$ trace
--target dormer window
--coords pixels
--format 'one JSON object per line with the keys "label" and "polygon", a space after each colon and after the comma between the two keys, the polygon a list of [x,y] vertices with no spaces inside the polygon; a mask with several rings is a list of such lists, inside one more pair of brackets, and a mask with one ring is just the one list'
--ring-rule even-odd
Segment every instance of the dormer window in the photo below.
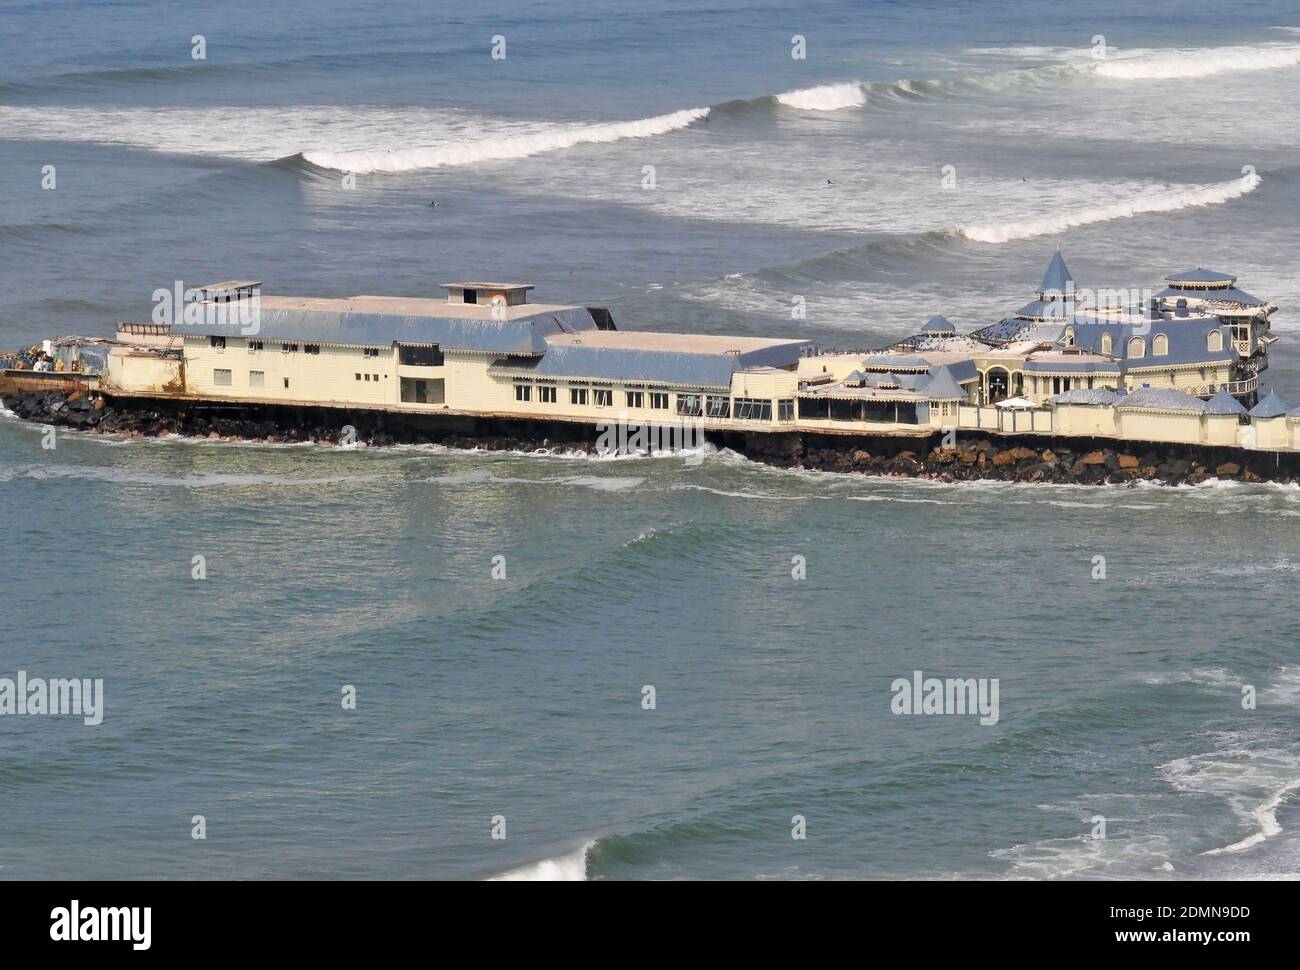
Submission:
{"label": "dormer window", "polygon": [[1067,328],[1064,332],[1064,344],[1068,347],[1073,347],[1075,344],[1075,335],[1072,328]]}
{"label": "dormer window", "polygon": [[1113,353],[1113,340],[1110,333],[1102,333],[1100,346],[1102,355],[1109,355]]}
{"label": "dormer window", "polygon": [[1218,352],[1223,350],[1223,339],[1221,330],[1216,329],[1210,331],[1207,337],[1207,350],[1211,352]]}
{"label": "dormer window", "polygon": [[1145,341],[1143,338],[1134,336],[1128,341],[1127,350],[1127,357],[1130,359],[1139,359],[1145,357]]}
{"label": "dormer window", "polygon": [[1168,340],[1167,335],[1162,334],[1158,334],[1153,337],[1152,346],[1152,352],[1154,356],[1164,356],[1168,355]]}

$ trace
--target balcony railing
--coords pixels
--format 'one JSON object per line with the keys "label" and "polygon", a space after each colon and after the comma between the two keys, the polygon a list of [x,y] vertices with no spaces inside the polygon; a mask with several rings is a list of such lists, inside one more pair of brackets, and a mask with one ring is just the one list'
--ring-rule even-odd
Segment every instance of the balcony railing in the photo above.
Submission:
{"label": "balcony railing", "polygon": [[1194,396],[1210,397],[1222,389],[1232,396],[1238,396],[1248,394],[1258,389],[1259,377],[1255,375],[1246,379],[1215,384],[1200,385],[1184,388],[1188,393]]}

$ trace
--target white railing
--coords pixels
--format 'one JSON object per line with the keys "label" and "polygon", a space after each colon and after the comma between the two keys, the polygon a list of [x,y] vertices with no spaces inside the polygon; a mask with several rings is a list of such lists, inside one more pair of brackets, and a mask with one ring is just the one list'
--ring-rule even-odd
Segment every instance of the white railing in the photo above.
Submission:
{"label": "white railing", "polygon": [[1194,396],[1211,396],[1220,390],[1224,390],[1231,395],[1243,395],[1257,390],[1259,383],[1258,374],[1247,379],[1213,384],[1198,385],[1185,388],[1186,392]]}

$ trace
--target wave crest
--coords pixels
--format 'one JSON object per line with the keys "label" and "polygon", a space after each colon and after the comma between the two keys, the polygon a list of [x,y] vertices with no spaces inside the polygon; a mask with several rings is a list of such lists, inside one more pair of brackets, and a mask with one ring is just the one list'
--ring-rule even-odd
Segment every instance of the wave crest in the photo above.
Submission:
{"label": "wave crest", "polygon": [[303,152],[303,160],[318,167],[360,174],[381,173],[396,173],[521,158],[584,144],[608,143],[624,139],[649,137],[688,127],[710,115],[710,108],[693,108],[635,121],[598,124],[462,142],[443,146],[387,151]]}
{"label": "wave crest", "polygon": [[863,106],[866,102],[866,94],[860,82],[849,83],[833,84],[795,90],[775,95],[773,99],[780,104],[800,110],[827,111]]}
{"label": "wave crest", "polygon": [[1261,177],[1251,169],[1238,179],[1216,184],[1173,188],[1156,191],[1109,204],[1058,213],[1040,218],[960,227],[953,230],[955,234],[970,241],[997,244],[1051,234],[1094,223],[1133,217],[1141,214],[1172,212],[1187,208],[1224,203],[1248,194],[1260,185]]}

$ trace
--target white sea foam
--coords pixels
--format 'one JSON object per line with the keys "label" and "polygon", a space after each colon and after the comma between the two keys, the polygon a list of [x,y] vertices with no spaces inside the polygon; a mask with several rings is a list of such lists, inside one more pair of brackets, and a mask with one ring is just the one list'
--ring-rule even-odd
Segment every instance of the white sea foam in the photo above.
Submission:
{"label": "white sea foam", "polygon": [[280,475],[210,472],[176,476],[89,465],[53,465],[31,467],[17,471],[22,477],[37,480],[53,480],[76,479],[125,484],[191,488],[257,486],[281,486],[298,487],[374,481],[380,479],[379,475],[343,476],[304,478]]}
{"label": "white sea foam", "polygon": [[1067,877],[1116,865],[1123,867],[1126,872],[1135,868],[1150,872],[1164,865],[1169,853],[1168,837],[1159,834],[1129,838],[1092,839],[1079,836],[1042,840],[990,851],[990,857],[1010,864],[1012,878],[1049,879]]}
{"label": "white sea foam", "polygon": [[339,107],[325,106],[164,108],[115,107],[111,108],[0,106],[0,128],[8,137],[127,145],[155,151],[272,161],[301,154],[306,161],[321,167],[357,173],[400,172],[520,158],[582,144],[610,142],[626,138],[645,138],[683,128],[708,116],[709,108],[688,109],[645,119],[614,123],[565,125],[504,120],[457,110],[369,105]]}
{"label": "white sea foam", "polygon": [[439,146],[406,148],[383,151],[312,151],[303,153],[304,160],[321,167],[361,174],[376,173],[394,173],[517,159],[585,144],[607,143],[625,139],[646,138],[684,128],[708,116],[710,108],[696,108],[634,121],[567,127],[552,127],[542,131],[468,140]]}
{"label": "white sea foam", "polygon": [[961,227],[954,232],[973,241],[997,244],[1060,232],[1076,227],[1150,213],[1161,213],[1214,204],[1222,204],[1245,195],[1257,188],[1262,180],[1252,170],[1233,180],[1218,184],[1181,186],[1153,190],[1130,198],[1037,218]]}
{"label": "white sea foam", "polygon": [[1247,744],[1174,760],[1160,767],[1161,773],[1178,791],[1216,795],[1225,799],[1235,814],[1254,830],[1228,845],[1206,851],[1204,855],[1222,855],[1242,852],[1280,834],[1283,830],[1277,819],[1278,808],[1300,789],[1300,760],[1293,751]]}
{"label": "white sea foam", "polygon": [[587,877],[587,856],[596,843],[593,839],[573,852],[540,861],[493,877],[492,881],[585,881]]}
{"label": "white sea foam", "polygon": [[864,90],[860,82],[827,85],[795,90],[775,95],[775,100],[783,105],[803,110],[816,111],[830,111],[863,106],[866,101]]}
{"label": "white sea foam", "polygon": [[1167,50],[1129,50],[1121,58],[1097,60],[1093,69],[1099,77],[1126,81],[1145,80],[1178,80],[1202,78],[1227,73],[1282,69],[1300,65],[1300,45],[1244,45],[1235,47]]}

